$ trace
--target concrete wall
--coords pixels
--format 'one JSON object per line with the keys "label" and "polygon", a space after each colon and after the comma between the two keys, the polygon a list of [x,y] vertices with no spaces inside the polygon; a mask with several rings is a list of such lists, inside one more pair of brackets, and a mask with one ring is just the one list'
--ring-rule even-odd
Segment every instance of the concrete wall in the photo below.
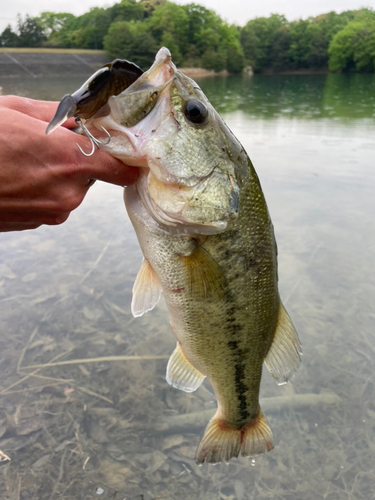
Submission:
{"label": "concrete wall", "polygon": [[105,64],[110,62],[110,58],[104,54],[80,54],[58,53],[0,52],[0,77],[10,77],[26,75],[37,77],[45,75],[55,76],[72,74],[75,75],[89,76],[96,70]]}

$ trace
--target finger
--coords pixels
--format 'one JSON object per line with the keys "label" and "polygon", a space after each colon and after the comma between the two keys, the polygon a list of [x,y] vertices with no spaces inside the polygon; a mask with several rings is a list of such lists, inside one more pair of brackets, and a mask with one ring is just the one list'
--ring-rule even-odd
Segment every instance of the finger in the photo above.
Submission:
{"label": "finger", "polygon": [[[30,226],[35,226],[37,227],[43,224],[50,225],[56,225],[60,224],[64,222],[68,219],[70,212],[60,213],[45,213],[41,211],[12,211],[0,214],[0,227],[4,226],[5,227],[12,226],[10,227],[24,226],[27,228]],[[18,230],[16,229],[10,229],[13,230]]]}
{"label": "finger", "polygon": [[[97,148],[91,157],[82,157],[86,159],[82,165],[85,177],[88,179],[95,179],[121,186],[125,186],[133,184],[137,180],[139,173],[138,168],[125,165],[123,162],[98,149]],[[87,146],[84,146],[84,151],[88,151]]]}
{"label": "finger", "polygon": [[[52,101],[42,101],[16,96],[4,96],[0,98],[0,106],[6,108],[11,109],[35,118],[44,122],[49,123],[56,112],[59,103]],[[62,125],[67,128],[73,128],[77,126],[75,122],[74,118],[70,118]]]}
{"label": "finger", "polygon": [[36,228],[41,226],[41,224],[31,224],[20,222],[1,222],[0,220],[0,233],[6,233],[10,231],[24,231],[27,229],[36,229]]}
{"label": "finger", "polygon": [[[112,157],[100,150],[96,148],[93,156],[89,157],[85,157],[77,148],[76,143],[78,143],[85,152],[91,151],[91,143],[86,137],[75,134],[64,127],[60,127],[52,134],[45,137],[45,145],[51,158],[56,164],[64,160],[64,167],[67,175],[74,175],[78,173],[86,183],[90,179],[96,179],[122,186],[129,185],[135,182],[138,176],[138,172],[137,168],[127,166],[122,162]],[[39,122],[47,117],[48,121],[57,107],[57,103],[53,103],[45,101],[35,101],[31,99],[19,98],[14,96],[8,97],[7,95],[5,102],[5,107],[9,107],[12,111],[16,111],[18,117],[22,120],[22,113],[29,115],[33,122],[30,126],[32,126],[34,131],[39,130],[44,133],[45,127]],[[76,125],[73,119],[66,121],[66,127]],[[0,107],[4,104],[4,100],[0,98]]]}
{"label": "finger", "polygon": [[0,221],[0,232],[7,232],[16,231],[29,230],[38,228],[42,224],[34,224],[14,223],[1,223]]}

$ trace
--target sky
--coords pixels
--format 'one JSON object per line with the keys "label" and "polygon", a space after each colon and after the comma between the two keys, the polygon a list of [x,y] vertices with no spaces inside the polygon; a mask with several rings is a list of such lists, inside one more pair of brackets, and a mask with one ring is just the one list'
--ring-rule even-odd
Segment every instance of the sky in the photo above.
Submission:
{"label": "sky", "polygon": [[[250,0],[175,0],[175,3],[183,4],[195,2],[216,11],[225,21],[243,26],[247,21],[256,17],[268,16],[272,13],[283,14],[289,20],[305,18],[334,10],[338,12],[351,9],[358,9],[362,7],[370,7],[375,9],[375,0],[312,0],[308,1],[298,0],[264,0],[260,1]],[[0,12],[0,34],[9,23],[15,28],[17,21],[17,14],[34,16],[38,16],[42,11],[70,12],[77,16],[87,12],[92,6],[107,7],[115,4],[115,0],[45,0],[17,0],[11,1],[3,0]]]}

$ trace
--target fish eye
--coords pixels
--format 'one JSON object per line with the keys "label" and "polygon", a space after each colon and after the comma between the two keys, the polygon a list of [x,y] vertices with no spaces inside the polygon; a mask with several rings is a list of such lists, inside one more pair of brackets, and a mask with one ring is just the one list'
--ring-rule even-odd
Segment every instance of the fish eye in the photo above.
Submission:
{"label": "fish eye", "polygon": [[208,114],[207,108],[204,103],[196,99],[192,99],[186,103],[184,112],[187,119],[193,123],[200,124],[204,123],[206,121]]}

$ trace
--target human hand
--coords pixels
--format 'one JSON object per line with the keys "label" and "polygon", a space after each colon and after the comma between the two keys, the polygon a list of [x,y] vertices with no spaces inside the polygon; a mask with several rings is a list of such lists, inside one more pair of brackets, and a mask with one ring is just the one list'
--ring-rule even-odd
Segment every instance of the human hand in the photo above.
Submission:
{"label": "human hand", "polygon": [[48,123],[56,111],[58,103],[54,102],[40,101],[12,96],[2,96],[0,103],[0,232],[38,228],[42,224],[56,225],[65,222],[71,211],[78,207],[95,179],[122,186],[132,184],[137,179],[138,173],[136,168],[127,166],[120,161],[97,149],[92,157],[86,157],[77,149],[76,142],[86,151],[91,151],[91,143],[86,137],[76,134],[69,129],[77,127],[73,118],[67,121],[52,134],[46,137],[45,132]]}

